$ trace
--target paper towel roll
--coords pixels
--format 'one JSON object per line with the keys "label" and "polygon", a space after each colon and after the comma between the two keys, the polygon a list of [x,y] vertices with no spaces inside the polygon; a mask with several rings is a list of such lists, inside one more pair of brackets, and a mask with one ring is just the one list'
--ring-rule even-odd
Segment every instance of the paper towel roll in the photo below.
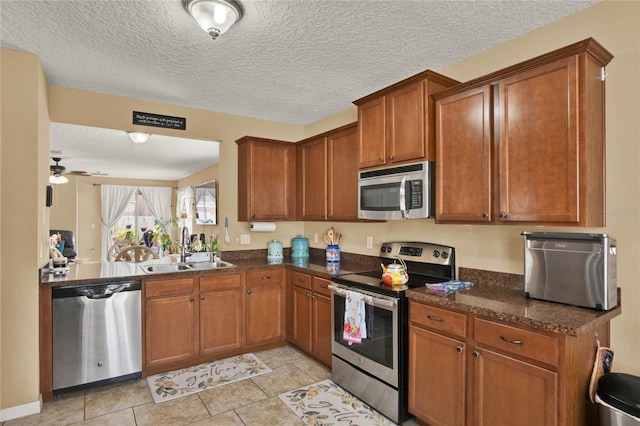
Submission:
{"label": "paper towel roll", "polygon": [[276,223],[272,222],[251,222],[250,227],[252,232],[274,232],[276,229]]}

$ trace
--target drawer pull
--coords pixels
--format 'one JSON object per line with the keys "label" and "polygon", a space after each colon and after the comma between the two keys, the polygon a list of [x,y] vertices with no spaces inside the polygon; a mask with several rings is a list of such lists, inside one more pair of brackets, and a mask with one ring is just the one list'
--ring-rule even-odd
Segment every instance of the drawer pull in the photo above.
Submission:
{"label": "drawer pull", "polygon": [[472,354],[474,358],[479,358],[480,354],[478,351],[473,351]]}
{"label": "drawer pull", "polygon": [[268,276],[261,276],[260,280],[261,279],[262,280],[269,279],[272,277]]}
{"label": "drawer pull", "polygon": [[462,353],[463,349],[461,346],[457,346],[456,349],[456,350],[458,353]]}
{"label": "drawer pull", "polygon": [[436,317],[429,315],[427,315],[427,318],[432,321],[441,322],[445,321],[440,317]]}
{"label": "drawer pull", "polygon": [[523,342],[520,340],[512,340],[507,338],[503,336],[500,336],[500,339],[508,343],[516,345],[523,345]]}
{"label": "drawer pull", "polygon": [[329,288],[328,287],[327,285],[320,285],[320,288],[325,289]]}

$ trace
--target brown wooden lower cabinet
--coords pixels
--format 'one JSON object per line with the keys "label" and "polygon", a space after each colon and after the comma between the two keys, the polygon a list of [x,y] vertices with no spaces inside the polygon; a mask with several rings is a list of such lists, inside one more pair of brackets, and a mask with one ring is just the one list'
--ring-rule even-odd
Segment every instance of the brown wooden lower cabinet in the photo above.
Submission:
{"label": "brown wooden lower cabinet", "polygon": [[410,300],[409,307],[409,411],[421,421],[430,425],[526,426],[573,426],[596,425],[598,421],[596,405],[589,402],[588,387],[595,356],[595,334],[599,337],[601,344],[609,345],[609,322],[585,328],[578,337],[555,333],[478,317],[473,314],[459,312]]}
{"label": "brown wooden lower cabinet", "polygon": [[487,349],[475,348],[472,354],[475,359],[473,368],[474,374],[474,424],[482,426],[519,425],[525,426],[554,425],[559,424],[558,412],[558,373]]}
{"label": "brown wooden lower cabinet", "polygon": [[200,277],[200,286],[199,290],[200,306],[200,354],[207,355],[221,353],[242,348],[244,343],[244,293],[239,273],[229,275],[213,275]]}
{"label": "brown wooden lower cabinet", "polygon": [[331,319],[331,302],[329,286],[330,281],[322,278],[298,272],[292,272],[290,276],[292,291],[292,302],[289,307],[293,312],[291,320],[293,321],[289,341],[297,347],[328,366],[331,366],[331,342],[332,338]]}
{"label": "brown wooden lower cabinet", "polygon": [[248,271],[246,275],[246,346],[251,347],[263,344],[285,341],[285,272],[284,268],[268,268]]}
{"label": "brown wooden lower cabinet", "polygon": [[195,283],[193,278],[152,281],[146,282],[145,312],[145,338],[144,342],[145,354],[145,367],[154,367],[195,358],[198,353],[198,323],[197,319],[198,311],[195,292]]}
{"label": "brown wooden lower cabinet", "polygon": [[200,363],[245,352],[247,348],[265,348],[275,346],[285,341],[284,324],[284,273],[281,268],[252,271],[244,272],[205,274],[187,278],[145,281],[144,330],[144,357],[143,374],[147,375]]}

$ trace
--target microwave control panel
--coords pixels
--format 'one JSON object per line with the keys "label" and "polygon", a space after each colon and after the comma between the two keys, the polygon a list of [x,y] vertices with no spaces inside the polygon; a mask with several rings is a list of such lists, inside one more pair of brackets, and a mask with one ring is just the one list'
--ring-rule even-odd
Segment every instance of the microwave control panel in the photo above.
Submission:
{"label": "microwave control panel", "polygon": [[408,182],[408,192],[410,195],[408,203],[408,209],[421,209],[423,206],[423,180],[412,180]]}

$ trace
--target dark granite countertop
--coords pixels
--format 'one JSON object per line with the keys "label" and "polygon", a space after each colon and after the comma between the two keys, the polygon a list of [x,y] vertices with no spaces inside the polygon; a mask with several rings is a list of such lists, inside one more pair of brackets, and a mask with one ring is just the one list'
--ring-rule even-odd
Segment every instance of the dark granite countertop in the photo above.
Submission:
{"label": "dark granite countertop", "polygon": [[485,274],[464,274],[461,269],[460,278],[474,282],[474,287],[470,289],[452,293],[446,296],[434,292],[426,288],[412,289],[407,291],[407,297],[412,300],[464,312],[471,313],[486,318],[548,331],[571,336],[577,336],[587,332],[621,314],[620,291],[618,295],[619,302],[617,307],[605,312],[551,302],[527,299],[524,294],[524,288],[518,288],[518,276],[483,271]]}
{"label": "dark granite countertop", "polygon": [[308,258],[300,258],[284,257],[281,262],[268,261],[265,257],[248,257],[230,254],[223,257],[226,262],[232,263],[235,267],[209,270],[199,270],[163,273],[144,273],[143,267],[152,264],[164,264],[169,263],[168,259],[159,259],[141,263],[125,262],[104,262],[70,263],[68,272],[64,274],[49,274],[44,267],[41,271],[41,278],[40,285],[52,287],[74,285],[98,284],[117,281],[165,279],[170,278],[227,273],[274,267],[291,267],[300,272],[306,273],[328,279],[337,275],[374,269],[374,261],[356,256],[352,258],[348,256],[340,262],[327,263],[323,257],[315,256]]}

